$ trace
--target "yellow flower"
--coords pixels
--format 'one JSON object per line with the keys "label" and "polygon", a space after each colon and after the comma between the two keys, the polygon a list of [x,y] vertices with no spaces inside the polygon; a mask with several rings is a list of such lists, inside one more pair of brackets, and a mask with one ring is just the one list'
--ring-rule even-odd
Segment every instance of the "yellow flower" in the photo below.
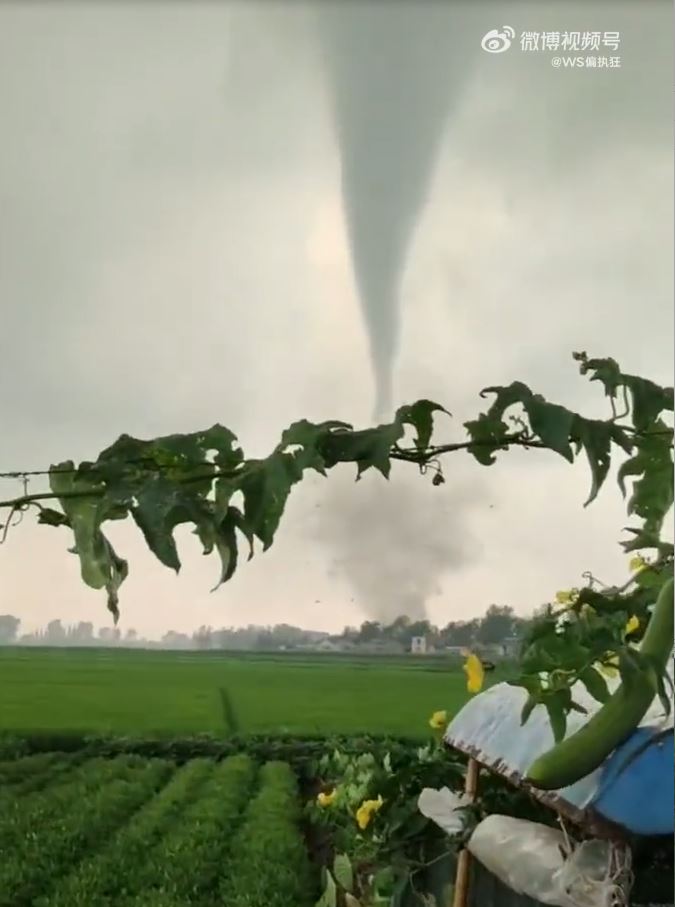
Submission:
{"label": "yellow flower", "polygon": [[333,803],[337,795],[337,789],[333,789],[330,793],[322,792],[318,794],[317,798],[317,802],[319,806],[323,808],[330,807]]}
{"label": "yellow flower", "polygon": [[358,825],[361,830],[365,830],[371,822],[373,815],[379,811],[385,802],[380,795],[376,800],[368,800],[364,801],[355,813],[355,817]]}
{"label": "yellow flower", "polygon": [[571,590],[561,590],[556,593],[556,603],[564,605],[569,605],[574,603],[578,597],[578,592],[575,588]]}
{"label": "yellow flower", "polygon": [[637,630],[640,626],[640,621],[636,615],[631,616],[626,625],[624,632],[624,636],[626,637],[630,635]]}
{"label": "yellow flower", "polygon": [[434,712],[429,720],[430,727],[436,730],[444,729],[447,724],[447,711],[443,710]]}
{"label": "yellow flower", "polygon": [[471,693],[478,693],[482,688],[484,680],[484,670],[480,659],[474,653],[469,653],[464,666],[464,670],[467,676],[467,690]]}
{"label": "yellow flower", "polygon": [[636,555],[630,560],[629,564],[629,568],[631,572],[638,572],[649,566],[647,561],[640,555]]}

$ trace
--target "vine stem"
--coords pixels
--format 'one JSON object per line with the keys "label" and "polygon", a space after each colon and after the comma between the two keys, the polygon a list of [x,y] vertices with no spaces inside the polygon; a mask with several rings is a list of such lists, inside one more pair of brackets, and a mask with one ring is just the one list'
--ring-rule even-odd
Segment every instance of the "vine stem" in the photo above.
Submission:
{"label": "vine stem", "polygon": [[[443,454],[480,447],[487,447],[494,450],[505,449],[511,446],[519,446],[525,448],[545,448],[542,443],[532,439],[524,438],[520,434],[505,437],[500,443],[487,440],[480,440],[452,443],[423,449],[394,447],[390,453],[391,459],[424,465]],[[19,509],[27,505],[43,501],[76,499],[102,497],[105,492],[105,487],[83,491],[65,491],[58,495],[50,492],[37,493],[0,501],[0,509]],[[242,473],[243,469],[227,470],[212,470],[187,477],[177,480],[186,484],[207,479],[232,478]],[[0,477],[20,478],[26,475],[50,475],[50,471],[35,471],[31,473],[1,473]],[[56,473],[67,472],[73,474],[77,472],[77,467],[70,470],[55,470]],[[165,467],[176,470],[175,466]]]}
{"label": "vine stem", "polygon": [[512,446],[519,446],[526,449],[533,448],[545,449],[546,445],[534,439],[525,437],[520,433],[513,435],[508,435],[498,442],[490,440],[471,440],[430,447],[420,450],[413,448],[394,448],[390,454],[390,458],[400,460],[424,464],[440,455],[461,450],[469,450],[474,448],[487,447],[495,451],[507,449]]}

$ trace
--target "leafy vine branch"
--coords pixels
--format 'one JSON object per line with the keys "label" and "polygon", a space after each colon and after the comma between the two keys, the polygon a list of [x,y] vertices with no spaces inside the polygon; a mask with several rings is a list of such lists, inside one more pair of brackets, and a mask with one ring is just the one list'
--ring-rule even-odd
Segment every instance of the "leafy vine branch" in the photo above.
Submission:
{"label": "leafy vine branch", "polygon": [[[444,454],[461,450],[470,450],[475,447],[494,447],[493,442],[487,440],[461,442],[429,447],[425,449],[393,447],[389,455],[390,459],[413,463],[424,469],[434,464],[438,457]],[[189,464],[177,463],[171,466],[161,465],[151,461],[146,461],[143,466],[150,472],[163,473],[169,469],[177,474],[175,481],[181,484],[188,484],[206,479],[213,480],[221,478],[236,479],[245,467],[238,470],[222,470],[209,468],[201,472],[197,471]],[[48,492],[31,494],[25,493],[17,497],[0,501],[0,509],[19,511],[30,505],[39,505],[40,501],[85,498],[103,497],[106,491],[102,476],[102,486],[83,491],[63,492],[59,494]],[[49,470],[17,471],[0,473],[0,478],[24,479],[31,476],[53,476],[55,473],[77,475],[82,467],[73,466],[65,467],[53,467]],[[502,446],[521,446],[525,448],[542,448],[546,446],[534,439],[514,434],[504,438]],[[89,473],[93,476],[96,472],[96,464],[93,464]],[[187,471],[185,475],[180,475],[183,469]]]}
{"label": "leafy vine branch", "polygon": [[[266,551],[272,544],[292,488],[309,470],[324,475],[339,463],[355,463],[358,479],[370,468],[389,478],[392,460],[416,464],[422,473],[434,469],[434,485],[444,482],[439,457],[464,450],[485,467],[494,464],[497,454],[513,447],[548,449],[572,464],[583,451],[591,471],[591,489],[586,505],[595,499],[608,474],[614,448],[626,456],[617,475],[622,493],[627,494],[626,479],[633,479],[627,510],[641,522],[628,530],[633,537],[622,545],[628,551],[655,547],[660,558],[672,559],[672,546],[661,540],[661,528],[673,500],[673,430],[662,417],[673,410],[673,389],[624,373],[613,359],[591,359],[584,353],[574,353],[582,373],[601,383],[612,407],[610,419],[589,419],[545,398],[521,382],[486,388],[480,395],[493,397],[488,409],[464,424],[469,439],[447,444],[432,444],[435,416],[450,413],[441,405],[425,399],[399,409],[390,423],[358,431],[347,423],[298,421],[285,430],[277,447],[264,459],[247,459],[230,429],[218,424],[204,431],[140,440],[124,434],[93,461],[58,463],[49,469],[0,474],[24,481],[24,494],[0,503],[8,512],[1,541],[16,516],[35,506],[40,524],[68,527],[74,534],[73,552],[79,557],[83,581],[92,588],[106,590],[109,611],[118,618],[118,591],[128,572],[128,563],[117,555],[102,529],[105,522],[132,517],[150,549],[162,563],[178,572],[181,566],[172,532],[179,524],[192,524],[206,555],[216,551],[222,563],[218,585],[230,579],[237,568],[240,541],[244,541],[252,558],[256,539]],[[33,475],[48,475],[50,492],[28,494],[25,482]],[[61,509],[44,506],[45,501],[56,501]],[[617,398],[625,411],[617,414]],[[629,417],[629,425],[617,421]]]}

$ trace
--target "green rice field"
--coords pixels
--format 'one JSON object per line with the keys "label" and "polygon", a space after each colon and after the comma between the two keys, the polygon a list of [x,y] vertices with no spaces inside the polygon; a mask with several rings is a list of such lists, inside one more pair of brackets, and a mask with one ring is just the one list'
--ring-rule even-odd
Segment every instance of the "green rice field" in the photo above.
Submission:
{"label": "green rice field", "polygon": [[311,735],[368,734],[425,737],[429,731],[427,721],[432,712],[443,708],[454,714],[468,698],[460,662],[433,658],[300,656],[288,655],[234,655],[227,653],[169,652],[98,649],[4,649],[0,650],[0,731],[72,731],[108,734],[160,734],[231,733]]}

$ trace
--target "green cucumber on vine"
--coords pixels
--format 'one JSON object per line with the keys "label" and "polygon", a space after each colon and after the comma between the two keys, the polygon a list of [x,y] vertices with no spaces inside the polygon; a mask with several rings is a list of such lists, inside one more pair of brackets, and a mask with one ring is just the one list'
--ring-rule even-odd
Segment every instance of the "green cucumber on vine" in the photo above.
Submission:
{"label": "green cucumber on vine", "polygon": [[529,768],[525,780],[534,787],[546,790],[556,790],[570,786],[599,767],[607,758],[638,726],[658,692],[656,677],[663,675],[673,649],[673,579],[669,578],[662,586],[639,651],[642,660],[649,664],[650,670],[636,671],[630,683],[623,681],[606,703],[578,730],[538,758]]}

